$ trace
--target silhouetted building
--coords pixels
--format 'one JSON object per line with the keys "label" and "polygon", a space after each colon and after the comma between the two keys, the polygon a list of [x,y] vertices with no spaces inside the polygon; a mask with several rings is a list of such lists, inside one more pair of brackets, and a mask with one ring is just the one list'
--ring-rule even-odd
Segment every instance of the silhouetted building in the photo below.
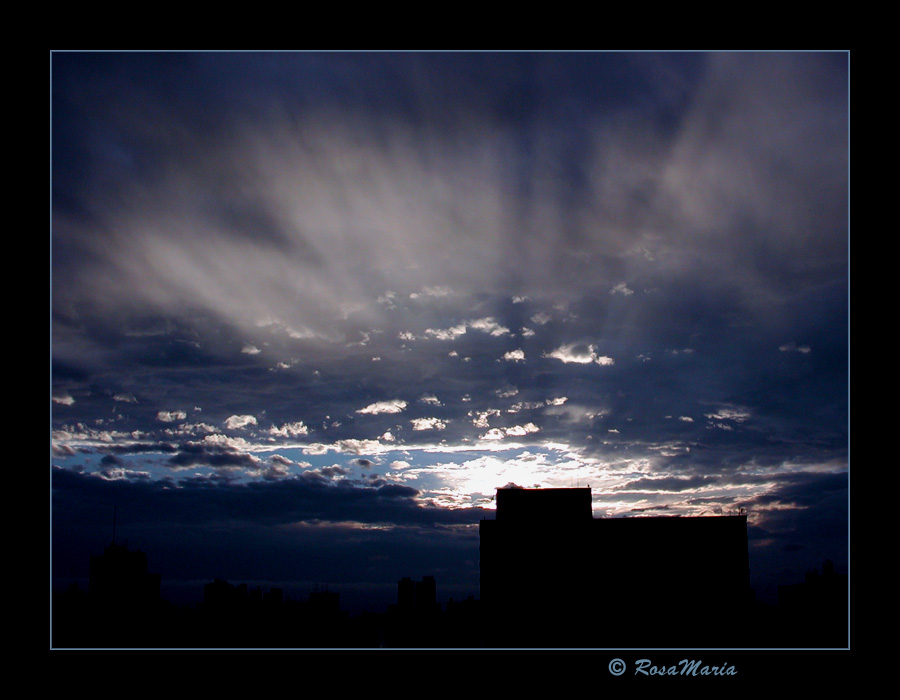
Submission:
{"label": "silhouetted building", "polygon": [[162,630],[172,629],[170,611],[160,596],[161,579],[159,574],[149,573],[145,552],[128,550],[127,546],[112,542],[101,556],[90,556],[88,591],[87,595],[77,595],[75,588],[59,601],[60,605],[54,609],[54,642],[61,646],[106,647],[159,646]]}
{"label": "silhouetted building", "polygon": [[232,609],[246,602],[247,592],[246,583],[241,587],[237,587],[223,580],[217,578],[213,581],[204,585],[204,593],[203,602],[206,607],[220,610],[223,609]]}
{"label": "silhouetted building", "polygon": [[311,615],[321,617],[338,616],[340,608],[340,602],[339,593],[325,589],[317,589],[310,592],[308,596],[308,604]]}
{"label": "silhouetted building", "polygon": [[437,610],[436,582],[433,576],[424,576],[422,580],[416,583],[416,609],[418,614],[423,615],[427,615],[434,614]]}
{"label": "silhouetted building", "polygon": [[415,610],[416,592],[416,583],[409,577],[403,577],[398,583],[397,605],[400,612],[406,614],[410,614]]}
{"label": "silhouetted building", "polygon": [[105,550],[103,556],[90,556],[89,594],[94,602],[109,606],[130,608],[147,606],[159,601],[161,580],[159,574],[148,573],[147,555],[141,551],[129,551],[125,545],[119,545],[113,542]]}
{"label": "silhouetted building", "polygon": [[803,583],[779,586],[778,591],[779,620],[783,628],[783,637],[788,643],[809,647],[844,647],[848,646],[849,612],[849,598],[848,575],[835,573],[833,561],[825,560],[820,574],[817,570],[807,571]]}
{"label": "silhouetted building", "polygon": [[743,612],[750,595],[746,516],[592,518],[590,489],[508,489],[498,489],[496,519],[480,521],[481,598],[487,612],[500,624],[501,644],[552,646],[622,646],[721,642],[741,634]]}

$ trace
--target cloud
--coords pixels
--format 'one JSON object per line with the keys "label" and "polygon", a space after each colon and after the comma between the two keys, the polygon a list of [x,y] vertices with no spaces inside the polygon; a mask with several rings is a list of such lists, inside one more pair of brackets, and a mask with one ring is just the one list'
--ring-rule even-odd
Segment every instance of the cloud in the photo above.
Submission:
{"label": "cloud", "polygon": [[537,432],[541,429],[533,423],[528,423],[523,426],[514,426],[505,429],[506,436],[514,436],[518,437]]}
{"label": "cloud", "polygon": [[704,414],[710,420],[726,420],[741,423],[746,421],[751,417],[751,413],[744,407],[729,405],[720,407],[716,412]]}
{"label": "cloud", "polygon": [[242,429],[248,426],[258,424],[257,419],[251,415],[233,415],[225,420],[225,426],[230,429]]}
{"label": "cloud", "polygon": [[168,411],[159,411],[157,414],[157,420],[164,422],[174,422],[187,419],[187,415],[185,412],[179,411],[172,412]]}
{"label": "cloud", "polygon": [[202,465],[218,468],[231,469],[243,468],[256,470],[261,464],[261,460],[250,454],[235,450],[233,445],[226,440],[220,441],[215,440],[209,441],[204,440],[204,442],[193,442],[180,445],[176,454],[167,460],[167,464],[173,468],[180,469]]}
{"label": "cloud", "polygon": [[493,318],[489,317],[471,321],[467,324],[472,328],[489,334],[492,336],[496,337],[509,334],[510,330],[500,324]]}
{"label": "cloud", "polygon": [[802,354],[807,354],[811,352],[811,348],[807,345],[798,345],[792,341],[792,342],[779,346],[779,350],[782,352],[798,352]]}
{"label": "cloud", "polygon": [[295,437],[309,434],[309,428],[301,421],[295,421],[297,422],[283,424],[280,428],[273,425],[269,430],[269,433],[274,436],[283,437]]}
{"label": "cloud", "polygon": [[588,364],[593,363],[600,365],[611,365],[615,363],[611,357],[597,355],[596,348],[593,344],[575,343],[560,346],[560,347],[543,355],[547,357],[560,360],[564,363]]}
{"label": "cloud", "polygon": [[492,428],[484,434],[480,436],[480,440],[495,441],[502,440],[508,437],[522,437],[529,434],[539,432],[540,428],[533,423],[528,423],[522,426],[514,426],[503,428]]}
{"label": "cloud", "polygon": [[439,340],[452,340],[466,333],[467,329],[467,325],[463,323],[450,328],[442,329],[436,329],[430,328],[426,329],[425,333]]}
{"label": "cloud", "polygon": [[374,415],[381,414],[388,414],[399,413],[406,409],[408,402],[398,399],[388,401],[378,402],[369,405],[355,412],[362,414],[370,414]]}
{"label": "cloud", "polygon": [[499,409],[490,409],[480,412],[475,412],[469,411],[468,414],[472,418],[473,426],[480,428],[485,428],[489,427],[489,418],[492,416],[499,415],[500,413]]}
{"label": "cloud", "polygon": [[107,481],[121,481],[148,480],[151,478],[149,473],[140,471],[131,470],[120,467],[106,467],[92,473],[92,476]]}
{"label": "cloud", "polygon": [[417,418],[410,421],[414,431],[433,430],[444,430],[447,426],[447,421],[436,418]]}
{"label": "cloud", "polygon": [[525,359],[525,355],[524,351],[520,349],[516,349],[505,353],[502,358],[503,360],[515,362],[523,362]]}

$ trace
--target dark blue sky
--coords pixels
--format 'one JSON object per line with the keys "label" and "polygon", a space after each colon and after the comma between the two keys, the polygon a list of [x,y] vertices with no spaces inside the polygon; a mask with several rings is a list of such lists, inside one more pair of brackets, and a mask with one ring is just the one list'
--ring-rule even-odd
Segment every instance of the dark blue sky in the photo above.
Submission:
{"label": "dark blue sky", "polygon": [[52,397],[53,575],[60,586],[86,575],[88,557],[109,542],[114,503],[120,535],[145,552],[166,585],[199,590],[212,577],[279,584],[301,596],[315,583],[330,584],[349,601],[373,588],[392,594],[398,577],[435,574],[441,596],[478,594],[477,523],[497,486],[592,486],[595,517],[655,513],[694,515],[749,510],[751,574],[762,595],[829,559],[847,571],[849,418],[848,56],[843,53],[640,53],[54,53],[52,57]]}

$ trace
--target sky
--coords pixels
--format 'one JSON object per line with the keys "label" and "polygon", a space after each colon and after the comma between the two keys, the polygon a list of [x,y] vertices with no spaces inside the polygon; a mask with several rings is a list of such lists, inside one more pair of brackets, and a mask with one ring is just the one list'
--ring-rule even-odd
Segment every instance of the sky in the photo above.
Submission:
{"label": "sky", "polygon": [[751,582],[763,599],[829,558],[844,573],[849,563],[849,57],[847,53],[458,52],[164,53],[58,52],[51,54],[51,573],[54,587],[86,582],[89,559],[115,538],[147,553],[150,569],[161,574],[164,598],[188,600],[215,578],[283,589],[300,600],[316,585],[340,592],[344,608],[379,611],[395,599],[398,578],[436,576],[439,600],[478,595],[478,521],[492,515],[497,487],[592,487],[594,517],[747,513]]}

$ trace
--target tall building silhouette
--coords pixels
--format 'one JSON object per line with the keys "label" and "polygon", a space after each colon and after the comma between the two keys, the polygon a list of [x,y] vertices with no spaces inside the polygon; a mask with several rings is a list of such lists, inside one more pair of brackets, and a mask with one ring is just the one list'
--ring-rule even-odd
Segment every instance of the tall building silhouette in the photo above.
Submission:
{"label": "tall building silhouette", "polygon": [[113,541],[100,556],[90,556],[88,592],[86,596],[74,595],[77,588],[59,600],[53,611],[53,641],[60,646],[110,647],[159,646],[164,632],[172,633],[173,628],[164,603],[160,596],[161,576],[148,571],[147,555],[141,551],[133,551]]}
{"label": "tall building silhouette", "polygon": [[144,552],[128,550],[127,546],[112,542],[104,551],[103,556],[90,556],[89,594],[96,603],[128,609],[144,607],[159,602],[161,575],[148,572],[147,556]]}
{"label": "tall building silhouette", "polygon": [[750,595],[746,516],[592,518],[590,489],[498,489],[496,519],[480,522],[481,600],[498,625],[499,642],[546,646],[650,646],[691,643],[724,643],[741,635],[745,608]]}
{"label": "tall building silhouette", "polygon": [[415,611],[416,591],[416,583],[409,577],[403,577],[398,583],[398,587],[397,604],[399,611],[405,614],[411,614]]}

